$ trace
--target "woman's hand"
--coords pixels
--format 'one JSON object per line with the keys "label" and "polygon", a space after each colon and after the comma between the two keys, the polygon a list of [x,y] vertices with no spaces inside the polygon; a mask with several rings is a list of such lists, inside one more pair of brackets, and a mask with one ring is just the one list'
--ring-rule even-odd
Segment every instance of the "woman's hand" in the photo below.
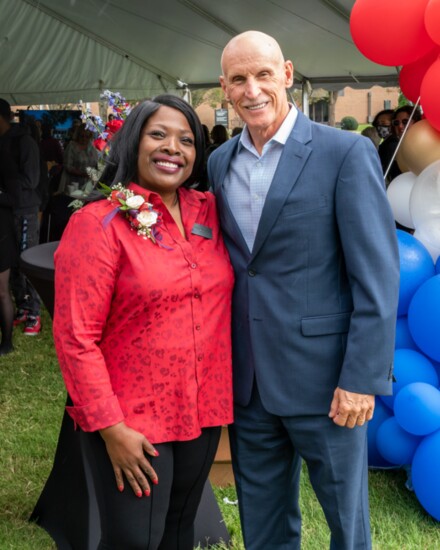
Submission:
{"label": "woman's hand", "polygon": [[149,497],[150,491],[150,486],[147,477],[148,476],[153,484],[158,484],[158,478],[154,470],[144,454],[146,453],[152,456],[158,456],[158,452],[154,448],[152,444],[140,433],[130,428],[122,422],[99,431],[105,442],[108,453],[114,470],[117,486],[119,491],[123,491],[124,485],[123,473],[138,498],[143,494]]}

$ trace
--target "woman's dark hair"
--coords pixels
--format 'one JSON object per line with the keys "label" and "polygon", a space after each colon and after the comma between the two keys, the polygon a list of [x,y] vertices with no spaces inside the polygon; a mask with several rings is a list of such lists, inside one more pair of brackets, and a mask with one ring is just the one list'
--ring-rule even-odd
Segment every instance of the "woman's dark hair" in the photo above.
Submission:
{"label": "woman's dark hair", "polygon": [[216,125],[212,128],[211,133],[212,142],[215,144],[222,144],[228,140],[229,136],[226,127],[222,125]]}
{"label": "woman's dark hair", "polygon": [[211,142],[209,129],[208,128],[206,124],[202,124],[203,133],[204,133],[205,144],[205,148],[209,146]]}
{"label": "woman's dark hair", "polygon": [[193,108],[185,101],[179,97],[168,94],[162,94],[150,100],[145,100],[138,104],[129,114],[120,130],[116,133],[111,143],[109,157],[101,178],[102,182],[108,185],[119,183],[125,186],[137,180],[137,173],[138,153],[142,130],[149,118],[163,105],[177,110],[183,114],[187,120],[195,139],[195,147],[196,155],[193,170],[189,178],[183,185],[187,187],[198,181],[204,164],[204,139],[202,126]]}
{"label": "woman's dark hair", "polygon": [[372,123],[372,126],[376,127],[378,124],[378,119],[383,115],[389,115],[391,120],[394,114],[394,110],[390,109],[385,109],[380,111],[375,115],[375,116]]}
{"label": "woman's dark hair", "polygon": [[72,136],[72,141],[78,142],[80,137],[82,136],[86,136],[91,143],[93,135],[89,129],[88,131],[86,124],[82,123],[75,127]]}
{"label": "woman's dark hair", "polygon": [[231,137],[234,137],[240,134],[243,130],[243,128],[239,126],[237,126],[232,129]]}
{"label": "woman's dark hair", "polygon": [[414,106],[410,105],[405,105],[393,111],[393,120],[396,119],[397,115],[402,112],[406,113],[410,116],[413,111],[414,110],[414,113],[412,120],[416,122],[421,120],[421,113],[419,108],[414,109]]}

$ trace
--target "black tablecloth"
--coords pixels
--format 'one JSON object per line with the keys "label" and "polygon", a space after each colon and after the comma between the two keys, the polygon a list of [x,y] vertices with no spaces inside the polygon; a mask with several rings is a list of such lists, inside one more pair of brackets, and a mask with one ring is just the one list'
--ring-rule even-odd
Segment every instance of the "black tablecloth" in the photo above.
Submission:
{"label": "black tablecloth", "polygon": [[21,255],[21,267],[23,271],[29,279],[39,294],[51,317],[53,317],[54,305],[54,262],[53,258],[55,250],[58,247],[59,241],[42,244],[25,250]]}

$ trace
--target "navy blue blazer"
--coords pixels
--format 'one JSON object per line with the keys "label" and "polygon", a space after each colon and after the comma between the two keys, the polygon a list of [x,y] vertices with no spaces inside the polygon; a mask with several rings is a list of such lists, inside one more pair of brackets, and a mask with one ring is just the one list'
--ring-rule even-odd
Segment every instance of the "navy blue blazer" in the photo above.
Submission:
{"label": "navy blue blazer", "polygon": [[234,399],[242,406],[249,402],[255,375],[263,404],[269,412],[282,416],[318,414],[328,414],[335,387],[366,394],[390,394],[392,390],[392,369],[399,282],[398,248],[393,216],[386,196],[382,172],[377,152],[368,138],[314,123],[299,112],[295,125],[286,143],[265,202],[253,249],[250,253],[228,204],[223,185],[230,161],[237,149],[239,136],[228,141],[211,154],[208,166],[209,180],[216,195],[224,237],[235,272],[236,282],[233,298],[233,339]]}

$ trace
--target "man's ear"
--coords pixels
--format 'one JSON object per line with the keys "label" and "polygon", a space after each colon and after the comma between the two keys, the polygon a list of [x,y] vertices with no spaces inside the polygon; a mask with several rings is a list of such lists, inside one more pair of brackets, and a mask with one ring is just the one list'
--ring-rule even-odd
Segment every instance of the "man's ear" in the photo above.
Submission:
{"label": "man's ear", "polygon": [[225,80],[225,78],[222,74],[219,78],[220,84],[225,96],[225,100],[230,101],[229,97],[227,93],[227,88]]}
{"label": "man's ear", "polygon": [[286,83],[286,88],[290,88],[293,84],[294,76],[294,68],[293,64],[290,60],[286,60],[284,64],[285,75]]}

